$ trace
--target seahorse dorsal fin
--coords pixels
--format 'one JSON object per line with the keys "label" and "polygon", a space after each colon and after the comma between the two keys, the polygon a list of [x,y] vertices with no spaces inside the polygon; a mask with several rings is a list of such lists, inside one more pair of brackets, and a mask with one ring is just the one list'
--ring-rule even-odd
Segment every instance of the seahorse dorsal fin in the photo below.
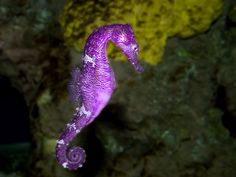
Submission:
{"label": "seahorse dorsal fin", "polygon": [[80,83],[80,79],[81,73],[79,68],[78,67],[74,67],[76,68],[72,69],[71,74],[71,78],[68,84],[69,99],[73,102],[79,102],[80,100],[81,94]]}

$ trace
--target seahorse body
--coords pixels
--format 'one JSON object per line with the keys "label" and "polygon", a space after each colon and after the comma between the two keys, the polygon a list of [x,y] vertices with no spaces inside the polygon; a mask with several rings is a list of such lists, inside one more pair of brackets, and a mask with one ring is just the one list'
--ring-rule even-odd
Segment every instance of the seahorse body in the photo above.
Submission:
{"label": "seahorse body", "polygon": [[132,27],[127,24],[114,24],[101,27],[96,30],[89,36],[84,49],[83,60],[83,64],[81,72],[77,67],[71,72],[72,78],[68,85],[69,93],[71,100],[79,103],[79,107],[76,108],[76,111],[72,120],[67,126],[57,142],[56,149],[56,157],[58,161],[63,167],[71,170],[75,170],[84,164],[86,156],[85,151],[80,147],[72,147],[67,154],[67,147],[69,144],[81,130],[95,119],[106,105],[111,97],[116,85],[114,74],[109,64],[106,53],[107,42],[110,41],[120,48],[134,68],[138,72],[142,72],[143,70],[137,59],[138,51],[138,44],[136,43]]}

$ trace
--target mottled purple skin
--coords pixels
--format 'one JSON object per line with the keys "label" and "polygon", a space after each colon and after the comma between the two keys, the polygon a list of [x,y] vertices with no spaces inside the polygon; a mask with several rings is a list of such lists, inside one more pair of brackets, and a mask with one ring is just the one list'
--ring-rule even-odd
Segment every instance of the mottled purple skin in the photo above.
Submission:
{"label": "mottled purple skin", "polygon": [[68,86],[70,97],[72,101],[79,103],[72,121],[67,126],[57,142],[56,149],[56,157],[58,161],[63,167],[71,170],[75,170],[84,164],[86,156],[85,151],[79,147],[72,147],[67,154],[67,147],[69,144],[81,130],[95,119],[106,105],[111,97],[113,92],[116,87],[116,81],[112,69],[109,64],[106,53],[107,42],[111,41],[120,48],[134,68],[138,72],[142,72],[143,70],[137,60],[138,50],[138,44],[136,43],[133,30],[131,26],[126,24],[115,24],[101,27],[94,31],[89,37],[85,46],[83,58],[83,65],[81,73],[77,67],[71,72],[72,78]]}

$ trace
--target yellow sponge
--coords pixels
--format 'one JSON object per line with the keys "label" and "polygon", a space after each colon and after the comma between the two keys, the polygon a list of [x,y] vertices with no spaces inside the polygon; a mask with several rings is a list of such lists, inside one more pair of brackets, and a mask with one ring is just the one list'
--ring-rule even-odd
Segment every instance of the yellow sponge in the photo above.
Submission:
{"label": "yellow sponge", "polygon": [[[82,51],[88,36],[94,29],[104,25],[118,23],[128,23],[132,25],[134,29],[137,41],[140,45],[140,59],[150,64],[156,64],[161,60],[165,47],[167,39],[168,38],[176,35],[182,37],[190,37],[199,33],[206,31],[214,20],[221,14],[223,7],[223,0],[129,0],[131,1],[123,0],[117,0],[113,1],[109,0],[100,0],[95,2],[94,0],[68,0],[60,17],[60,22],[64,31],[65,44],[72,46],[78,51]],[[124,59],[119,50],[117,50],[114,46],[108,48],[108,56],[111,58],[120,59]]]}

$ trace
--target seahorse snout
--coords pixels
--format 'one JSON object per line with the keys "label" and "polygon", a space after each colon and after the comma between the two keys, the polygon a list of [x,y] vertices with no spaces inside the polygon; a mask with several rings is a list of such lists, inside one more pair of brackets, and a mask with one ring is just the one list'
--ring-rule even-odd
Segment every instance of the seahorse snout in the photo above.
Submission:
{"label": "seahorse snout", "polygon": [[137,60],[136,59],[136,62],[132,62],[132,64],[134,68],[136,71],[136,72],[141,73],[145,70],[143,68]]}

